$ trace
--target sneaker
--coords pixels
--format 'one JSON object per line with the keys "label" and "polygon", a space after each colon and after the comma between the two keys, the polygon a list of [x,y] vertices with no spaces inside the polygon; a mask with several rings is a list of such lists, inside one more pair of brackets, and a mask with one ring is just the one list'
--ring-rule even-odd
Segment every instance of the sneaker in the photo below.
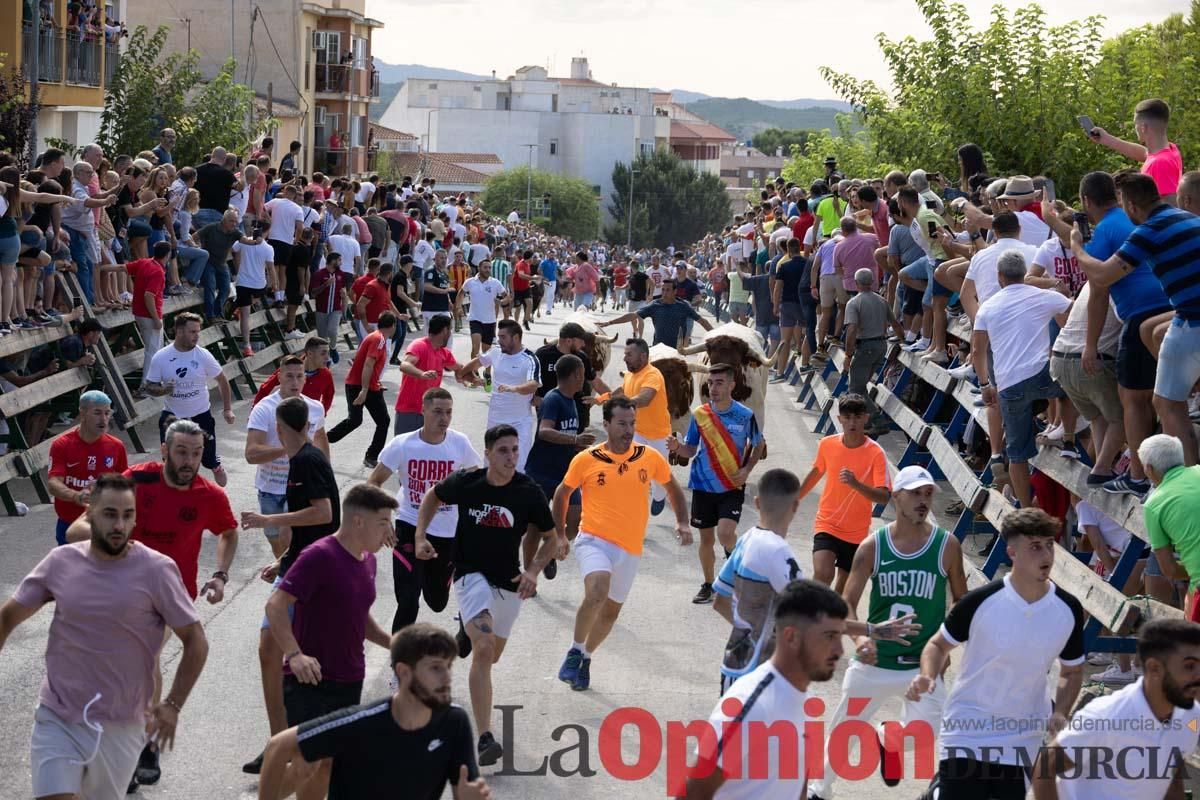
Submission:
{"label": "sneaker", "polygon": [[21,318],[13,320],[13,326],[23,330],[32,330],[39,327],[26,318]]}
{"label": "sneaker", "polygon": [[816,371],[816,367],[810,363],[811,364],[806,365],[802,365],[797,369],[797,374],[804,375],[812,373]]}
{"label": "sneaker", "polygon": [[485,732],[479,738],[477,750],[478,752],[478,766],[490,766],[499,761],[503,753],[503,748],[495,739],[491,732]]}
{"label": "sneaker", "polygon": [[246,345],[241,350],[243,357],[251,357],[255,354],[252,346]]}
{"label": "sneaker", "polygon": [[524,326],[527,331],[531,330],[531,325],[528,319],[526,319],[524,323]]}
{"label": "sneaker", "polygon": [[972,380],[977,377],[973,364],[968,363],[947,371],[951,378]]}
{"label": "sneaker", "polygon": [[1098,475],[1089,473],[1086,479],[1087,486],[1092,487],[1102,486],[1117,477],[1112,474],[1102,474]]}
{"label": "sneaker", "polygon": [[170,287],[166,292],[167,295],[177,296],[191,293],[191,290],[181,284]]}
{"label": "sneaker", "polygon": [[1061,424],[1056,423],[1045,430],[1040,436],[1047,442],[1062,442],[1064,435],[1064,431]]}
{"label": "sneaker", "polygon": [[546,565],[543,570],[543,576],[548,580],[553,580],[557,574],[557,559],[552,558]]}
{"label": "sneaker", "polygon": [[998,534],[992,534],[991,538],[989,539],[987,543],[977,550],[976,555],[985,558],[989,556],[999,536]]}
{"label": "sneaker", "polygon": [[159,762],[159,753],[148,745],[146,745],[139,757],[137,766],[135,771],[134,778],[139,785],[155,785],[161,777],[161,770]]}
{"label": "sneaker", "polygon": [[1073,460],[1080,460],[1082,457],[1077,444],[1073,441],[1064,441],[1061,450],[1058,452],[1061,457]]}
{"label": "sneaker", "polygon": [[228,477],[226,470],[223,466],[217,466],[213,471],[213,475],[214,481],[219,487],[223,488],[227,485]]}
{"label": "sneaker", "polygon": [[713,591],[711,583],[706,582],[701,584],[701,586],[699,590],[692,600],[692,604],[709,604],[713,602]]}
{"label": "sneaker", "polygon": [[1104,683],[1123,684],[1128,684],[1134,682],[1138,677],[1137,673],[1133,670],[1125,671],[1121,670],[1120,665],[1114,662],[1104,671],[1096,675],[1092,676],[1092,680],[1097,680]]}
{"label": "sneaker", "polygon": [[654,516],[661,514],[665,507],[665,498],[663,499],[652,500],[651,507],[651,515]]}
{"label": "sneaker", "polygon": [[1125,473],[1105,483],[1102,487],[1104,491],[1115,494],[1130,494],[1142,500],[1149,491],[1151,487],[1149,480],[1136,480],[1131,478],[1129,474]]}
{"label": "sneaker", "polygon": [[1002,458],[997,457],[993,457],[988,464],[992,472],[993,482],[997,485],[1009,483],[1009,478],[1007,465]]}
{"label": "sneaker", "polygon": [[949,356],[942,350],[932,350],[922,355],[921,360],[944,366],[949,363]]}
{"label": "sneaker", "polygon": [[573,685],[577,678],[583,659],[583,653],[579,649],[572,647],[568,652],[558,673],[558,679],[563,682]]}
{"label": "sneaker", "polygon": [[243,765],[242,768],[243,773],[247,774],[256,775],[260,774],[263,762],[263,753],[260,753],[257,757]]}
{"label": "sneaker", "polygon": [[458,623],[458,632],[454,635],[458,650],[458,655],[460,659],[466,659],[472,653],[472,643],[465,631],[465,628],[460,615],[456,616]]}
{"label": "sneaker", "polygon": [[903,347],[903,350],[910,352],[919,352],[927,350],[931,343],[930,339],[922,337],[911,343]]}
{"label": "sneaker", "polygon": [[330,350],[330,359],[333,364],[338,364],[340,360],[340,357],[337,350]]}
{"label": "sneaker", "polygon": [[305,338],[305,334],[297,329],[293,329],[284,335],[284,339],[289,340],[299,340]]}
{"label": "sneaker", "polygon": [[365,467],[372,469],[376,467],[378,463],[377,458],[366,456],[363,462]]}
{"label": "sneaker", "polygon": [[131,779],[126,792],[127,795],[135,794],[137,792],[139,785],[136,776]]}
{"label": "sneaker", "polygon": [[1112,654],[1100,652],[1096,652],[1089,654],[1086,660],[1088,665],[1095,666],[1107,666],[1113,663],[1113,659]]}
{"label": "sneaker", "polygon": [[769,378],[769,384],[777,384],[785,382],[786,378],[778,374],[776,374]]}
{"label": "sneaker", "polygon": [[29,507],[25,503],[18,501],[14,503],[16,514],[16,516],[26,516],[29,512]]}
{"label": "sneaker", "polygon": [[579,665],[577,673],[571,687],[573,691],[584,691],[589,689],[590,685],[590,668],[591,658],[582,658],[581,662]]}

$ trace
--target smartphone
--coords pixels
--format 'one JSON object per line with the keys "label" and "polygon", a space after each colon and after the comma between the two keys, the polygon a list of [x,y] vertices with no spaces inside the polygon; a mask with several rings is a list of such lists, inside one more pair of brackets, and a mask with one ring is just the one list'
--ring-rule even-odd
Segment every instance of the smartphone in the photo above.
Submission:
{"label": "smartphone", "polygon": [[1053,204],[1056,199],[1056,189],[1054,181],[1049,178],[1044,179],[1043,192],[1043,197],[1046,202]]}
{"label": "smartphone", "polygon": [[1091,133],[1095,126],[1090,116],[1084,115],[1080,115],[1076,119],[1086,135],[1090,137]]}
{"label": "smartphone", "polygon": [[938,204],[934,201],[926,201],[926,207],[932,210],[936,210]]}
{"label": "smartphone", "polygon": [[929,238],[932,240],[937,238],[937,234],[938,226],[937,222],[931,220],[928,223],[928,228]]}
{"label": "smartphone", "polygon": [[1092,233],[1090,227],[1090,223],[1085,212],[1075,212],[1074,217],[1074,221],[1080,232],[1082,240],[1086,243],[1092,238]]}

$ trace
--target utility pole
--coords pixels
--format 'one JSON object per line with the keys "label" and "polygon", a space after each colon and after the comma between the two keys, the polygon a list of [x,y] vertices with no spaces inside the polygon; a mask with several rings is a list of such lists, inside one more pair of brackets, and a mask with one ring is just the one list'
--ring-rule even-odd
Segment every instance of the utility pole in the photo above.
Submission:
{"label": "utility pole", "polygon": [[190,52],[192,48],[191,29],[191,18],[176,18],[179,21],[185,24],[186,32],[187,52]]}
{"label": "utility pole", "polygon": [[629,195],[627,248],[631,249],[632,245],[632,228],[633,206],[634,176],[640,172],[640,170],[634,169],[631,163],[630,168],[630,182]]}
{"label": "utility pole", "polygon": [[531,191],[532,179],[532,157],[534,149],[540,146],[537,144],[525,144],[524,146],[529,148],[529,163],[527,175],[527,208],[526,221],[532,220],[531,207],[531,201],[532,195]]}

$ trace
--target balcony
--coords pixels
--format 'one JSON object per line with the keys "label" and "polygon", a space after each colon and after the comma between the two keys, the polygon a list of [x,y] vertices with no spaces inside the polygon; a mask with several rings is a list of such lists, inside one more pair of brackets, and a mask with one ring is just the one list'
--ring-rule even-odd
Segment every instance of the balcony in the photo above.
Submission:
{"label": "balcony", "polygon": [[99,87],[101,83],[102,59],[102,42],[87,35],[81,36],[77,31],[71,30],[66,33],[66,83]]}
{"label": "balcony", "polygon": [[317,63],[315,69],[315,93],[320,94],[331,94],[378,97],[380,92],[378,72],[356,67],[352,64],[341,64]]}
{"label": "balcony", "polygon": [[372,70],[370,74],[370,96],[373,98],[380,98],[380,75],[378,71]]}
{"label": "balcony", "polygon": [[70,29],[65,31],[48,26],[42,28],[36,38],[32,25],[27,23],[22,28],[22,63],[27,76],[32,74],[36,54],[38,66],[38,78],[39,82],[96,87],[110,84],[119,60],[119,46],[115,43],[106,43],[100,38],[80,34],[78,30]]}
{"label": "balcony", "polygon": [[48,26],[43,26],[36,42],[33,26],[27,22],[23,27],[22,45],[23,65],[26,76],[32,75],[35,53],[39,53],[38,68],[38,80],[44,82],[61,83],[63,75],[63,53],[64,39],[61,33]]}

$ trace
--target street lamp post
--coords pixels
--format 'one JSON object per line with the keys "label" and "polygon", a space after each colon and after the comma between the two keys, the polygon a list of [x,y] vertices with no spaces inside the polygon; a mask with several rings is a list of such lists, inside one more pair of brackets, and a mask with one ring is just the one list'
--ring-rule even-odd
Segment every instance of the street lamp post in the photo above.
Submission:
{"label": "street lamp post", "polygon": [[532,217],[531,212],[531,199],[532,195],[531,191],[532,179],[532,157],[534,149],[541,145],[535,144],[526,144],[521,146],[529,148],[528,153],[529,157],[527,177],[527,205],[526,222],[531,221]]}
{"label": "street lamp post", "polygon": [[628,218],[627,248],[631,249],[632,245],[632,228],[633,206],[634,175],[639,174],[640,170],[634,169],[631,163],[630,168],[630,180]]}

